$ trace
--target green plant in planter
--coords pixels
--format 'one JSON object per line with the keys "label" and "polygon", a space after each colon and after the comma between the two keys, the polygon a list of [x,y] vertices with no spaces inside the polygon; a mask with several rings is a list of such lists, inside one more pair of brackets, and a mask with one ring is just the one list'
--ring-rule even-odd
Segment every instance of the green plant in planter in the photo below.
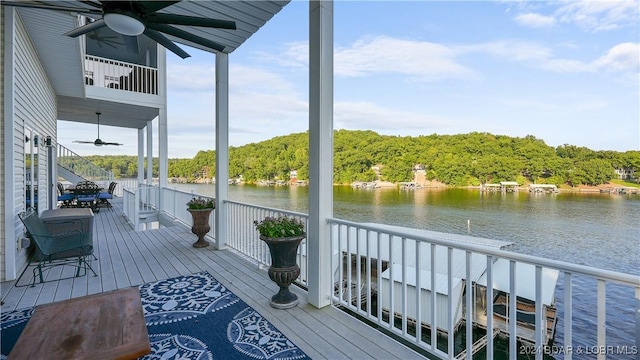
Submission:
{"label": "green plant in planter", "polygon": [[276,217],[266,217],[260,222],[254,220],[254,224],[260,235],[271,238],[277,238],[299,236],[304,234],[304,223],[300,220],[292,217],[282,216]]}
{"label": "green plant in planter", "polygon": [[190,210],[194,210],[213,209],[215,208],[215,200],[210,198],[198,197],[194,197],[186,204]]}

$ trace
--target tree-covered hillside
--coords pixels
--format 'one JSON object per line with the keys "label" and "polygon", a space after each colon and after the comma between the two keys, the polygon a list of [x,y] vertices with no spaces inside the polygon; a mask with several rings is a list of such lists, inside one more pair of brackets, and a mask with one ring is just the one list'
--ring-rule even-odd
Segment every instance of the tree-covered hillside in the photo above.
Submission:
{"label": "tree-covered hillside", "polygon": [[[564,145],[554,148],[531,136],[521,138],[485,133],[475,133],[452,135],[405,136],[405,137],[381,135],[371,131],[336,130],[334,134],[334,183],[346,184],[356,181],[370,181],[377,178],[372,166],[379,166],[382,179],[392,182],[413,181],[413,166],[419,163],[425,167],[428,179],[456,186],[476,185],[504,181],[533,182],[575,186],[582,184],[589,185],[599,185],[617,177],[615,169],[632,168],[640,172],[640,151],[597,151],[571,145]],[[297,133],[239,147],[231,147],[229,173],[231,178],[242,176],[245,181],[288,179],[290,170],[297,170],[298,179],[308,179],[308,133]],[[186,178],[192,180],[202,177],[215,177],[215,151],[201,151],[192,159],[169,159],[169,176]],[[136,157],[107,156],[89,158],[121,176],[134,176],[137,165]],[[158,166],[154,158],[154,171]]]}

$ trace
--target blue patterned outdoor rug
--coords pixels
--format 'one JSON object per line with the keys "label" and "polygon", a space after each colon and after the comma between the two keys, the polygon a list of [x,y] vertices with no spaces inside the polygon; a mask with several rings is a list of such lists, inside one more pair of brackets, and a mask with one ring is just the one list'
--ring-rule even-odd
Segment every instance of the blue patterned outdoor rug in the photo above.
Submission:
{"label": "blue patterned outdoor rug", "polygon": [[[141,359],[192,359],[199,360],[222,359],[280,359],[284,360],[307,359],[310,358],[269,322],[206,272],[149,283],[139,286],[152,352]],[[1,359],[6,358],[33,312],[33,308],[1,313]]]}

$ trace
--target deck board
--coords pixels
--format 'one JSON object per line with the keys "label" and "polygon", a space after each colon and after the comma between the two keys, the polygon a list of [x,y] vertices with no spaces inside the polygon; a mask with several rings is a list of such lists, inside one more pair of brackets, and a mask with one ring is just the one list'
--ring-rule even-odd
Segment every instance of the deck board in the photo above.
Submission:
{"label": "deck board", "polygon": [[[138,285],[149,282],[207,270],[219,281],[272,323],[313,359],[408,359],[425,358],[412,350],[372,328],[332,307],[318,309],[308,304],[305,290],[292,286],[292,291],[298,295],[300,303],[297,307],[287,310],[277,310],[269,306],[270,297],[279,289],[268,277],[266,270],[244,259],[232,250],[217,251],[212,247],[196,249],[190,245],[197,239],[186,226],[180,225],[136,232],[126,222],[122,213],[122,204],[116,200],[113,204],[113,210],[103,209],[94,216],[94,249],[98,259],[91,263],[98,276],[94,277],[91,273],[83,277],[51,282],[33,287],[13,287],[12,282],[2,283],[3,306],[2,312]],[[49,276],[60,276],[59,270],[55,270]]]}

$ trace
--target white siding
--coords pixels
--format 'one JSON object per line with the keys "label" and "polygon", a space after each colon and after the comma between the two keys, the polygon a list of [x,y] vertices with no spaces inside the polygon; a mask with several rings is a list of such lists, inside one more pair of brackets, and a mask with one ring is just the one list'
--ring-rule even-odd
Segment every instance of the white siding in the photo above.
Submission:
{"label": "white siding", "polygon": [[[13,158],[14,164],[14,175],[12,183],[5,184],[6,191],[13,191],[15,198],[13,209],[8,208],[4,211],[13,211],[13,221],[15,230],[13,236],[9,234],[2,242],[9,251],[16,251],[16,273],[20,273],[26,262],[26,255],[24,249],[17,249],[15,241],[22,236],[23,228],[17,214],[25,209],[24,134],[25,127],[30,129],[39,134],[41,140],[47,136],[56,137],[56,96],[25,28],[19,16],[16,16],[15,62],[14,75],[14,119],[4,119],[4,121],[13,121],[14,127],[14,139],[13,153],[7,155]],[[39,200],[39,211],[45,210],[47,206],[48,187],[46,183],[47,165],[47,151],[42,145],[38,152],[38,168]],[[11,277],[13,271],[9,271],[5,274]],[[4,273],[2,280],[6,280]],[[7,157],[3,156],[6,162]]]}

